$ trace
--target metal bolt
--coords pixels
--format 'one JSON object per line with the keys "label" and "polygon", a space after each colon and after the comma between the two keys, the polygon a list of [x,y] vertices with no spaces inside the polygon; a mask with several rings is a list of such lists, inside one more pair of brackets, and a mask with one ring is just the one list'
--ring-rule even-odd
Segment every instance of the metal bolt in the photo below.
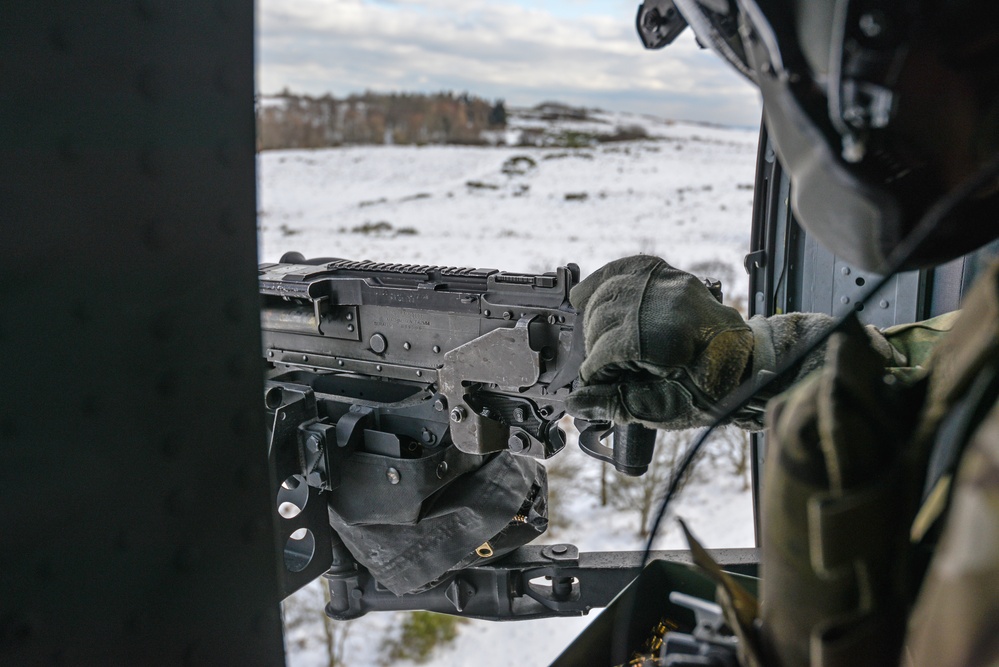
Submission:
{"label": "metal bolt", "polygon": [[466,412],[463,408],[459,406],[454,408],[450,413],[450,418],[452,422],[459,423],[463,421],[466,416]]}
{"label": "metal bolt", "polygon": [[509,320],[513,318],[513,313],[509,311],[504,311],[503,315],[503,319],[505,320]]}
{"label": "metal bolt", "polygon": [[554,315],[549,315],[547,319],[547,322],[551,325],[552,325],[556,324],[558,320],[556,316]]}
{"label": "metal bolt", "polygon": [[355,588],[351,590],[350,594],[353,599],[358,600],[363,597],[363,590],[359,588]]}
{"label": "metal bolt", "polygon": [[438,478],[441,479],[445,476],[448,470],[448,465],[446,461],[442,461],[438,466],[436,472]]}
{"label": "metal bolt", "polygon": [[530,440],[528,436],[521,432],[516,432],[511,434],[508,440],[508,447],[512,453],[519,453],[525,451],[530,445]]}
{"label": "metal bolt", "polygon": [[882,299],[879,303],[879,306],[884,309],[888,308],[890,304],[887,300]]}
{"label": "metal bolt", "polygon": [[851,271],[850,267],[845,266],[841,268],[841,273],[845,276],[846,276],[850,275]]}
{"label": "metal bolt", "polygon": [[440,353],[441,349],[440,346],[436,345],[434,345],[432,349],[432,350],[436,355],[436,353]]}
{"label": "metal bolt", "polygon": [[523,408],[517,407],[513,412],[513,420],[519,423],[524,421],[526,416]]}
{"label": "metal bolt", "polygon": [[435,439],[435,434],[427,428],[422,429],[421,437],[422,441],[430,445]]}
{"label": "metal bolt", "polygon": [[403,344],[403,348],[406,350],[410,350],[411,348],[411,343],[407,342],[404,342]]}
{"label": "metal bolt", "polygon": [[306,441],[306,446],[310,452],[315,453],[319,451],[321,446],[321,438],[316,434],[312,434]]}
{"label": "metal bolt", "polygon": [[398,470],[394,468],[390,468],[386,471],[386,475],[389,482],[394,485],[399,484],[401,476]]}
{"label": "metal bolt", "polygon": [[842,296],[840,300],[842,304],[849,304],[851,299],[847,296]]}
{"label": "metal bolt", "polygon": [[447,407],[443,399],[437,399],[434,403],[434,409],[439,412],[443,411]]}

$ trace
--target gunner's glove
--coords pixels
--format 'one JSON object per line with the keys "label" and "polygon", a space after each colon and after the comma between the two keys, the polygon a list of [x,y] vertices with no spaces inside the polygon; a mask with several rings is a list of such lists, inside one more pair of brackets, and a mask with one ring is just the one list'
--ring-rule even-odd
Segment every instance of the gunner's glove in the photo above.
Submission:
{"label": "gunner's glove", "polygon": [[639,422],[651,427],[674,430],[710,424],[712,407],[739,385],[750,368],[754,344],[753,332],[736,309],[720,304],[701,281],[653,256],[635,256],[610,262],[572,289],[570,303],[582,313],[587,356],[580,367],[580,383],[567,400],[570,414],[586,419],[630,423]]}

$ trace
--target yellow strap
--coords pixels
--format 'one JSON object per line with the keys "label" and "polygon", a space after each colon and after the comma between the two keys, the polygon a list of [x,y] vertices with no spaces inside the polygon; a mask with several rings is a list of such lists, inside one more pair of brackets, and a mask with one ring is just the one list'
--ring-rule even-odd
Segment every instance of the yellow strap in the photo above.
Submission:
{"label": "yellow strap", "polygon": [[946,474],[940,478],[918,512],[910,530],[910,538],[912,542],[919,542],[926,534],[946,508],[952,478],[952,474]]}

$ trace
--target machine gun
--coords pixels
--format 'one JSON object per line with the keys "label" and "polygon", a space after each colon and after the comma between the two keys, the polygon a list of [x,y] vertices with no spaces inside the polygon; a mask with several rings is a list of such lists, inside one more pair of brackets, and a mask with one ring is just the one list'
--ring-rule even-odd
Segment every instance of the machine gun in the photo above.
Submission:
{"label": "machine gun", "polygon": [[[285,595],[323,574],[331,587],[330,616],[346,619],[379,609],[425,609],[490,619],[577,615],[607,604],[641,569],[639,554],[580,554],[572,544],[522,548],[494,563],[494,546],[487,541],[475,551],[479,559],[418,592],[399,595],[379,583],[351,554],[331,524],[335,508],[380,504],[411,505],[414,521],[419,515],[422,496],[405,493],[403,484],[414,477],[412,462],[436,462],[430,491],[463,473],[455,452],[483,458],[504,452],[547,459],[566,446],[560,422],[584,355],[580,314],[568,302],[569,291],[579,279],[578,267],[571,265],[540,274],[322,259],[310,260],[291,252],[278,263],[259,266],[264,358],[268,367],[264,399],[270,427],[269,452],[276,475],[276,496],[285,561]],[[577,420],[581,448],[630,475],[646,471],[653,453],[654,432],[637,425],[620,428]],[[369,462],[358,479],[342,471],[357,457]],[[612,430],[616,439],[610,447],[600,442]],[[513,519],[528,522],[528,508]]]}

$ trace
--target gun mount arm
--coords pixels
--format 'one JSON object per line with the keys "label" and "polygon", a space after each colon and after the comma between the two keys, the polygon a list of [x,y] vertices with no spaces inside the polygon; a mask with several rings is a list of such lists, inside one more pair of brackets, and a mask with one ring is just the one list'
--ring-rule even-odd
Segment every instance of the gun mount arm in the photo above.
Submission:
{"label": "gun mount arm", "polygon": [[[643,570],[642,551],[581,553],[571,544],[522,546],[501,559],[483,565],[466,568],[429,589],[422,592],[398,596],[379,586],[367,571],[349,560],[349,554],[343,548],[344,560],[339,560],[324,576],[330,589],[331,600],[325,612],[335,620],[349,620],[373,611],[424,610],[465,617],[496,621],[586,615],[591,609],[606,607]],[[758,562],[757,549],[712,549],[711,554],[725,570],[755,576]],[[653,551],[650,559],[691,564],[690,554],[687,550]]]}

